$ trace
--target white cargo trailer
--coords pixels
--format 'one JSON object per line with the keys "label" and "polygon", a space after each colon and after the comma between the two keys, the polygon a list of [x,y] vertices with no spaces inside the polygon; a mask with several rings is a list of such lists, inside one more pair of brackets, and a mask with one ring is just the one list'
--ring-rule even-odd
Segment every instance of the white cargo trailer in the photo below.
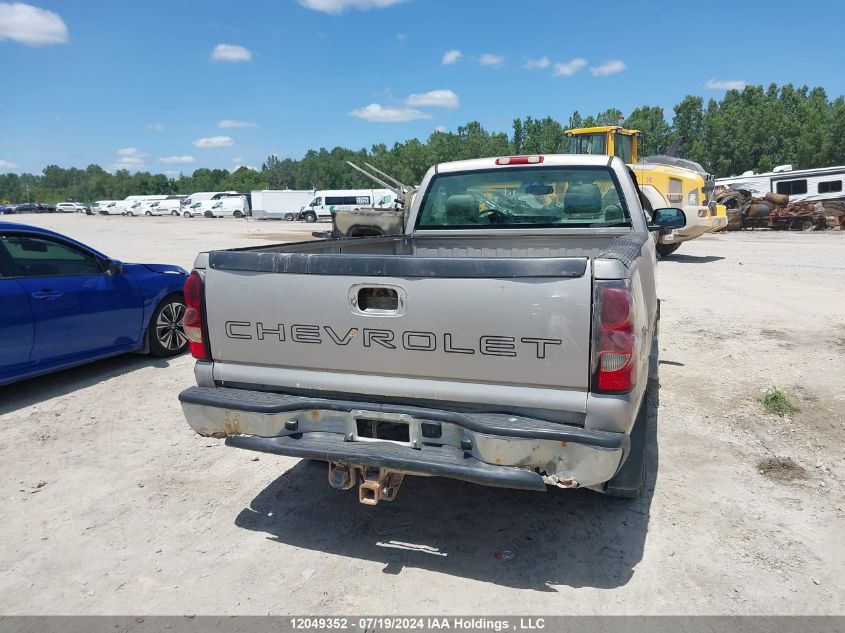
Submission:
{"label": "white cargo trailer", "polygon": [[302,208],[311,202],[315,195],[315,190],[256,190],[251,192],[252,217],[256,219],[279,219],[292,220],[297,218]]}

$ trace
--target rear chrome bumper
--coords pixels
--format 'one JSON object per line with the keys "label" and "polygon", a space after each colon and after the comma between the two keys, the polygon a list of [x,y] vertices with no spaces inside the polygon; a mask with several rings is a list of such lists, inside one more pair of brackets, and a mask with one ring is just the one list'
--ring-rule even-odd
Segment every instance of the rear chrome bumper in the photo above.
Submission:
{"label": "rear chrome bumper", "polygon": [[[596,487],[611,479],[619,468],[629,449],[628,434],[585,429],[575,426],[505,414],[467,413],[390,404],[311,398],[237,389],[192,387],[179,395],[188,424],[202,436],[226,437],[227,445],[270,453],[346,464],[390,469],[407,474],[448,477],[490,486],[543,490],[548,483],[564,487]],[[360,434],[362,421],[390,424],[408,430],[401,441],[376,439]]]}

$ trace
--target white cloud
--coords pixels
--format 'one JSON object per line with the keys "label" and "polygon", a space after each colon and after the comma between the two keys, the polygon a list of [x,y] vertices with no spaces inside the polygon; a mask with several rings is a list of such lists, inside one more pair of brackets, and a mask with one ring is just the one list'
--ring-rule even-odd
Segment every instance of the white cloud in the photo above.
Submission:
{"label": "white cloud", "polygon": [[413,94],[407,97],[404,101],[406,105],[418,107],[423,106],[449,108],[456,108],[460,104],[458,95],[450,90],[441,89],[443,90],[433,90],[425,93]]}
{"label": "white cloud", "polygon": [[147,130],[154,131],[161,131],[165,129],[164,125],[158,122],[154,122],[156,123],[152,123],[145,126]]}
{"label": "white cloud", "polygon": [[218,123],[218,127],[223,129],[228,128],[253,128],[258,127],[258,124],[254,122],[239,121],[235,120],[224,119]]}
{"label": "white cloud", "polygon": [[252,53],[247,49],[239,45],[225,44],[218,44],[213,50],[211,56],[212,61],[221,61],[238,63],[251,61],[252,57]]}
{"label": "white cloud", "polygon": [[243,158],[241,157],[237,157],[232,159],[232,162],[238,164],[242,164],[243,162]]}
{"label": "white cloud", "polygon": [[408,37],[408,34],[403,32],[400,32],[395,35],[397,41],[402,42],[406,41]]}
{"label": "white cloud", "polygon": [[342,13],[348,9],[352,8],[365,11],[372,9],[387,8],[405,1],[406,0],[299,0],[299,5],[313,10],[336,15]]}
{"label": "white cloud", "polygon": [[743,80],[717,80],[711,79],[706,82],[705,88],[713,90],[742,90],[747,86],[747,82]]}
{"label": "white cloud", "polygon": [[607,76],[619,73],[623,71],[627,68],[626,64],[620,60],[610,60],[598,66],[590,69],[593,76],[597,77],[602,76]]}
{"label": "white cloud", "polygon": [[586,59],[580,58],[576,58],[564,63],[554,63],[554,76],[563,76],[567,77],[573,75],[583,68],[587,66],[588,63]]}
{"label": "white cloud", "polygon": [[112,164],[112,170],[124,169],[129,170],[140,170],[144,165],[144,154],[136,147],[119,148],[116,152],[118,158],[116,162]]}
{"label": "white cloud", "polygon": [[205,137],[193,141],[193,146],[200,148],[215,148],[228,147],[234,145],[234,139],[228,136],[216,136],[212,137]]}
{"label": "white cloud", "polygon": [[379,104],[373,103],[363,108],[352,110],[349,115],[371,122],[393,123],[400,122],[404,122],[421,119],[431,119],[431,115],[413,108],[407,108],[385,107]]}
{"label": "white cloud", "polygon": [[453,64],[459,60],[463,55],[462,51],[455,49],[450,50],[443,54],[441,61],[443,65],[449,65]]}
{"label": "white cloud", "polygon": [[523,68],[528,69],[545,69],[549,67],[551,62],[548,57],[544,56],[537,59],[528,59],[523,66]]}
{"label": "white cloud", "polygon": [[67,27],[63,20],[58,14],[23,3],[5,3],[0,3],[0,41],[10,40],[33,46],[52,44],[65,43],[69,41],[69,35]]}
{"label": "white cloud", "polygon": [[114,171],[121,170],[133,170],[138,171],[138,166],[133,164],[129,164],[121,162],[116,162],[111,165],[111,169]]}
{"label": "white cloud", "polygon": [[188,155],[173,155],[175,156],[160,157],[157,161],[168,164],[189,164],[195,162],[195,157]]}
{"label": "white cloud", "polygon": [[140,170],[144,165],[144,160],[139,157],[124,157],[112,164],[112,169],[115,170],[123,169],[130,170]]}
{"label": "white cloud", "polygon": [[440,125],[435,128],[435,132],[439,132],[443,133],[447,132],[447,130],[446,126]]}
{"label": "white cloud", "polygon": [[0,159],[0,168],[12,169],[18,166],[17,165],[17,164],[12,162]]}
{"label": "white cloud", "polygon": [[485,53],[480,56],[478,62],[483,66],[491,67],[496,68],[501,67],[505,61],[505,57],[495,54]]}

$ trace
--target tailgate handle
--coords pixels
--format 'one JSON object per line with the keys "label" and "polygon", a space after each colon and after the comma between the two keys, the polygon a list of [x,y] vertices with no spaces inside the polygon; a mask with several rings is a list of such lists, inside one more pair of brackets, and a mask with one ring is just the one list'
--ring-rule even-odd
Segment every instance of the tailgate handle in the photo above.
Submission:
{"label": "tailgate handle", "polygon": [[382,312],[387,311],[396,312],[399,308],[400,303],[399,298],[399,293],[395,289],[383,286],[379,287],[360,287],[357,294],[357,308],[363,312]]}

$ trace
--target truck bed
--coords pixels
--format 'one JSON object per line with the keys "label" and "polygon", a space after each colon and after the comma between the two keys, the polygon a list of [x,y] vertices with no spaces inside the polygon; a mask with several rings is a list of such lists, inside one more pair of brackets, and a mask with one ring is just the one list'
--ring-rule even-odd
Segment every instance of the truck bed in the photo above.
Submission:
{"label": "truck bed", "polygon": [[226,257],[221,253],[291,253],[314,254],[381,255],[397,255],[413,257],[521,257],[525,258],[562,257],[578,257],[595,258],[617,237],[630,234],[629,230],[612,229],[597,231],[592,235],[575,235],[555,234],[548,231],[541,235],[505,235],[499,236],[483,235],[393,236],[347,239],[322,240],[214,251],[209,254],[219,262],[224,258],[231,263],[237,259]]}

